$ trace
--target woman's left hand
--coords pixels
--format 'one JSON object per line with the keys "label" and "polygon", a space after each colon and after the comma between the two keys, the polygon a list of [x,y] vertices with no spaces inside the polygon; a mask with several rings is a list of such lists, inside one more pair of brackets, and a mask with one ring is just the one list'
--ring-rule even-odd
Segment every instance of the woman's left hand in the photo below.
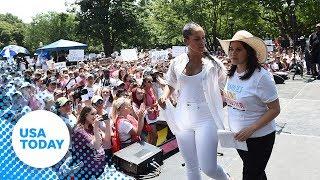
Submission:
{"label": "woman's left hand", "polygon": [[249,127],[243,129],[237,133],[236,133],[234,137],[235,137],[236,140],[241,141],[245,141],[256,131],[254,127],[253,126],[249,126]]}

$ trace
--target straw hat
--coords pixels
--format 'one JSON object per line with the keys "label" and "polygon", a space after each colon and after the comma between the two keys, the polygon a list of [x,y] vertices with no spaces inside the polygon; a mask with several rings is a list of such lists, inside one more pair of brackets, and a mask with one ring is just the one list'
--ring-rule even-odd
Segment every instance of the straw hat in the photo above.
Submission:
{"label": "straw hat", "polygon": [[227,55],[229,54],[228,52],[229,50],[230,42],[235,41],[241,41],[246,43],[250,46],[256,51],[259,62],[261,63],[265,62],[265,61],[267,57],[267,48],[263,40],[259,38],[254,36],[250,33],[249,32],[244,30],[239,30],[241,31],[236,32],[232,38],[233,39],[224,40],[218,39],[222,47],[222,48]]}

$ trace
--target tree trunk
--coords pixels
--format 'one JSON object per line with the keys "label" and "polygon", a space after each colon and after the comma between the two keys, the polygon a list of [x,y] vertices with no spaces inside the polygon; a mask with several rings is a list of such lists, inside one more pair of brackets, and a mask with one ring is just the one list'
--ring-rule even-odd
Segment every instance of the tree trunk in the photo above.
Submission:
{"label": "tree trunk", "polygon": [[111,43],[110,39],[106,38],[104,38],[103,42],[102,42],[104,50],[105,55],[108,57],[113,53],[113,47]]}

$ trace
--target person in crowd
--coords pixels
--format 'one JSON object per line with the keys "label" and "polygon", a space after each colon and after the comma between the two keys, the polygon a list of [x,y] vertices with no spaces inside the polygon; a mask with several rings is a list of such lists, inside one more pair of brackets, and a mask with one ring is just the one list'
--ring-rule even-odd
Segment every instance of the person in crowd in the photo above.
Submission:
{"label": "person in crowd", "polygon": [[127,72],[124,68],[120,68],[118,72],[118,78],[119,80],[124,81],[124,77],[127,73]]}
{"label": "person in crowd", "polygon": [[175,118],[182,124],[180,130],[175,132],[180,151],[185,161],[188,180],[201,180],[200,170],[211,178],[219,180],[225,180],[230,179],[222,167],[217,164],[217,147],[218,143],[217,128],[223,128],[223,116],[222,98],[220,90],[224,87],[225,77],[222,63],[205,53],[205,33],[202,26],[192,22],[185,25],[182,31],[184,41],[188,48],[188,52],[176,57],[171,63],[167,75],[167,84],[162,95],[158,101],[160,107],[165,108],[165,102],[175,90],[180,92],[177,101],[177,105],[175,114]]}
{"label": "person in crowd", "polygon": [[65,97],[61,97],[57,99],[55,103],[56,112],[59,117],[61,117],[66,124],[69,130],[70,134],[71,134],[77,122],[77,119],[72,112],[73,111],[73,107],[72,101]]}
{"label": "person in crowd", "polygon": [[108,69],[104,69],[102,72],[101,79],[101,85],[104,86],[109,86],[110,84],[110,71]]}
{"label": "person in crowd", "polygon": [[[319,22],[316,26],[316,31],[311,34],[310,37],[310,48],[312,61],[313,67],[313,76],[316,77],[317,75],[317,79],[320,79],[320,24]],[[318,64],[318,68],[316,67]]]}
{"label": "person in crowd", "polygon": [[81,111],[75,128],[72,134],[72,156],[74,160],[74,163],[78,164],[82,163],[83,164],[81,168],[74,176],[78,179],[90,179],[94,177],[97,178],[103,173],[106,163],[105,156],[105,152],[102,145],[108,141],[110,141],[109,136],[106,136],[104,131],[99,128],[100,123],[99,122],[102,117],[98,115],[96,109],[90,106],[84,106]]}
{"label": "person in crowd", "polygon": [[111,136],[113,135],[112,128],[114,126],[113,122],[112,122],[108,111],[106,111],[104,105],[104,101],[102,97],[97,95],[94,95],[92,99],[92,105],[96,110],[98,115],[102,117],[102,121],[98,122],[100,123],[99,128],[105,132],[105,138],[108,138],[109,140],[110,141],[105,141],[102,145],[104,149],[105,153],[106,160],[108,164],[111,164],[112,151],[111,140]]}
{"label": "person in crowd", "polygon": [[0,118],[4,118],[8,121],[14,124],[24,115],[27,113],[32,111],[30,107],[29,108],[28,103],[20,91],[15,91],[11,96],[11,105],[6,111],[2,112],[2,114],[0,117]]}
{"label": "person in crowd", "polygon": [[[77,118],[72,114],[72,101],[68,99],[65,97],[59,97],[54,103],[54,107],[53,112],[57,114],[65,123],[69,131],[70,137],[71,140],[72,136],[73,130],[77,122]],[[69,150],[62,160],[52,168],[56,169],[57,167],[59,174],[60,172],[60,176],[65,177],[79,170],[80,167],[78,165],[72,166],[71,167],[72,160],[72,156],[71,151],[72,153],[72,147],[70,144]]]}
{"label": "person in crowd", "polygon": [[154,88],[152,86],[153,80],[152,76],[147,76],[143,79],[143,83],[142,85],[144,89],[145,95],[145,99],[144,97],[145,102],[144,102],[147,108],[147,112],[146,119],[147,123],[152,127],[152,134],[151,138],[149,142],[151,144],[156,145],[157,139],[158,139],[156,125],[157,119],[159,115],[159,111],[158,107],[157,98]]}
{"label": "person in crowd", "polygon": [[136,119],[132,116],[130,114],[132,111],[132,107],[131,100],[125,97],[120,97],[114,101],[113,104],[112,111],[112,115],[113,121],[115,125],[115,130],[114,132],[117,139],[117,143],[119,143],[121,148],[122,148],[126,147],[135,142],[140,141],[140,137],[142,130],[144,126],[144,121],[143,117],[145,110],[145,106],[141,106],[138,115],[138,119]]}
{"label": "person in crowd", "polygon": [[34,78],[35,88],[36,88],[36,92],[39,93],[45,90],[45,86],[44,81],[46,79],[39,77],[41,78]]}
{"label": "person in crowd", "polygon": [[53,78],[51,78],[47,80],[46,84],[46,88],[42,93],[41,97],[45,97],[49,96],[51,99],[55,99],[54,94],[55,91],[57,87],[57,83],[55,79]]}
{"label": "person in crowd", "polygon": [[25,99],[26,99],[28,105],[33,111],[35,110],[44,109],[45,104],[44,103],[42,99],[38,97],[37,93],[36,92],[36,88],[31,84],[27,82],[23,83],[19,90],[21,90],[20,91]]}
{"label": "person in crowd", "polygon": [[228,73],[228,78],[224,92],[225,100],[228,106],[228,118],[231,131],[235,133],[234,138],[239,141],[246,141],[249,151],[237,150],[243,162],[243,180],[266,180],[267,178],[265,171],[266,166],[271,155],[275,139],[275,133],[276,127],[274,119],[279,115],[280,111],[279,101],[275,83],[270,73],[259,65],[267,59],[267,49],[263,40],[244,30],[242,30],[235,33],[232,39],[228,40],[219,40],[222,47],[225,52],[230,57],[232,65]]}
{"label": "person in crowd", "polygon": [[89,106],[91,103],[91,99],[93,96],[95,91],[93,87],[94,83],[94,76],[92,74],[88,74],[86,77],[86,86],[82,89],[86,89],[87,91],[87,93],[81,96],[82,102],[85,104],[83,105]]}
{"label": "person in crowd", "polygon": [[104,104],[104,108],[106,112],[110,115],[111,113],[112,101],[113,103],[113,97],[111,93],[111,88],[109,87],[103,87],[99,90],[101,91],[97,94],[99,95],[103,98]]}
{"label": "person in crowd", "polygon": [[[132,89],[132,105],[134,112],[134,114],[139,114],[140,109],[141,107],[145,107],[145,101],[146,103],[145,96],[145,91],[142,87],[138,86]],[[147,123],[146,122],[146,115],[144,115],[144,120],[145,122],[143,130],[143,133],[147,134],[148,139],[147,140],[148,143],[156,145],[157,139],[158,137],[157,132],[152,126]]]}

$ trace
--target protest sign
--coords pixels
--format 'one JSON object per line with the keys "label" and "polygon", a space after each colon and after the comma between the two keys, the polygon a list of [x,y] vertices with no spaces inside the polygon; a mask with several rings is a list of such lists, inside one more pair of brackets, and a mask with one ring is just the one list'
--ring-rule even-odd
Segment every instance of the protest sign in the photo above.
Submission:
{"label": "protest sign", "polygon": [[187,47],[185,46],[172,46],[172,56],[175,57],[179,56],[180,54],[187,53]]}
{"label": "protest sign", "polygon": [[120,51],[122,60],[125,61],[129,61],[138,60],[138,58],[137,49],[135,48],[133,49],[124,49]]}
{"label": "protest sign", "polygon": [[149,52],[151,61],[153,63],[158,63],[156,62],[162,61],[168,59],[168,50],[159,50],[161,51],[153,50],[155,51],[151,51]]}
{"label": "protest sign", "polygon": [[71,62],[80,61],[84,59],[84,50],[80,49],[78,50],[69,50],[69,53],[67,57],[67,60]]}
{"label": "protest sign", "polygon": [[54,68],[58,70],[59,70],[66,67],[66,62],[57,62],[59,63],[54,63]]}
{"label": "protest sign", "polygon": [[264,41],[267,47],[267,51],[270,52],[272,52],[275,44],[273,44],[272,40],[266,40]]}

